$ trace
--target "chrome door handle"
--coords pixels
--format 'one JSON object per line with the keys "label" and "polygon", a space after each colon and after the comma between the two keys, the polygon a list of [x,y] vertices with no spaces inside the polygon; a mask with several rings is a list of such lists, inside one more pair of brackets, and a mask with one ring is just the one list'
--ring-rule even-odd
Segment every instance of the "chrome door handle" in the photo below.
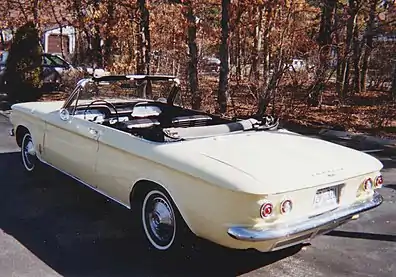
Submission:
{"label": "chrome door handle", "polygon": [[99,132],[96,130],[92,128],[89,128],[89,133],[94,136],[96,136],[94,137],[98,136]]}

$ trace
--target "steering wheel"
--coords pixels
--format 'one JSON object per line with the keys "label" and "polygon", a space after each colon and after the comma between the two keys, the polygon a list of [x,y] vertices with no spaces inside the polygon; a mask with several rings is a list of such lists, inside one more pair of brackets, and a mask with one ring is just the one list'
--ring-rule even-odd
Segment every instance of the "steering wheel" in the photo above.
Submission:
{"label": "steering wheel", "polygon": [[119,122],[119,117],[118,112],[115,106],[111,103],[105,100],[100,99],[92,101],[90,104],[89,103],[85,109],[83,115],[84,113],[84,121],[86,118],[86,113],[90,106],[91,106],[95,103],[99,102],[103,102],[109,105],[114,110],[116,115],[117,123]]}

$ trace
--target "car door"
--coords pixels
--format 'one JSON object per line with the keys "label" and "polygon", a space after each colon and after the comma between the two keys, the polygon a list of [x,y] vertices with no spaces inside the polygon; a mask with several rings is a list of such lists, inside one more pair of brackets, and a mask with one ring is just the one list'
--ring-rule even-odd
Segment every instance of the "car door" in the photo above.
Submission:
{"label": "car door", "polygon": [[58,169],[90,185],[95,187],[95,168],[97,156],[99,132],[94,128],[98,124],[70,115],[68,120],[61,119],[59,112],[53,112],[47,117],[45,131],[43,155],[44,160]]}
{"label": "car door", "polygon": [[140,178],[140,176],[147,176],[147,170],[150,170],[150,162],[141,157],[128,153],[133,149],[138,153],[149,153],[153,151],[154,145],[127,133],[102,125],[98,125],[100,132],[98,158],[96,166],[98,190],[115,200],[127,206],[129,205],[129,196],[131,187],[134,181]]}

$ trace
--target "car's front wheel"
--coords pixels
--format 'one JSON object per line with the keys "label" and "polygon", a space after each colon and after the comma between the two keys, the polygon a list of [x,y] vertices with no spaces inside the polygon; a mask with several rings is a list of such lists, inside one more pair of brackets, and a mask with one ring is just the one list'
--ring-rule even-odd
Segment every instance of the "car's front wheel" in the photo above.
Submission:
{"label": "car's front wheel", "polygon": [[141,203],[141,223],[143,228],[144,234],[148,241],[151,248],[157,252],[184,252],[192,249],[194,236],[189,229],[169,195],[162,188],[153,188],[145,193]]}
{"label": "car's front wheel", "polygon": [[36,155],[34,143],[30,133],[26,132],[23,136],[21,146],[21,157],[22,163],[26,172],[31,173],[31,174],[37,172],[40,162],[37,157]]}

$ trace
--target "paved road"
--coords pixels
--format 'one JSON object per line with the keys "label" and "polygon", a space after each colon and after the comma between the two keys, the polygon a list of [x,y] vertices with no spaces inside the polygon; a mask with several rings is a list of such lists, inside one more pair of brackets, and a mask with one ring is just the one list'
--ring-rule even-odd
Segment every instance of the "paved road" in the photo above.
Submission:
{"label": "paved road", "polygon": [[13,138],[7,136],[6,130],[9,126],[6,120],[0,115],[0,276],[177,276],[275,276],[279,277],[288,276],[306,277],[313,276],[345,277],[360,276],[394,276],[396,245],[396,162],[386,157],[381,157],[386,167],[384,174],[387,187],[380,190],[386,200],[380,207],[361,216],[359,220],[347,224],[329,234],[316,239],[311,244],[302,248],[298,247],[270,254],[265,254],[252,251],[235,251],[208,244],[201,255],[181,262],[170,257],[166,261],[146,252],[141,239],[136,234],[134,225],[126,209],[83,187],[59,173],[49,171],[40,183],[34,183],[21,172],[19,157]]}

